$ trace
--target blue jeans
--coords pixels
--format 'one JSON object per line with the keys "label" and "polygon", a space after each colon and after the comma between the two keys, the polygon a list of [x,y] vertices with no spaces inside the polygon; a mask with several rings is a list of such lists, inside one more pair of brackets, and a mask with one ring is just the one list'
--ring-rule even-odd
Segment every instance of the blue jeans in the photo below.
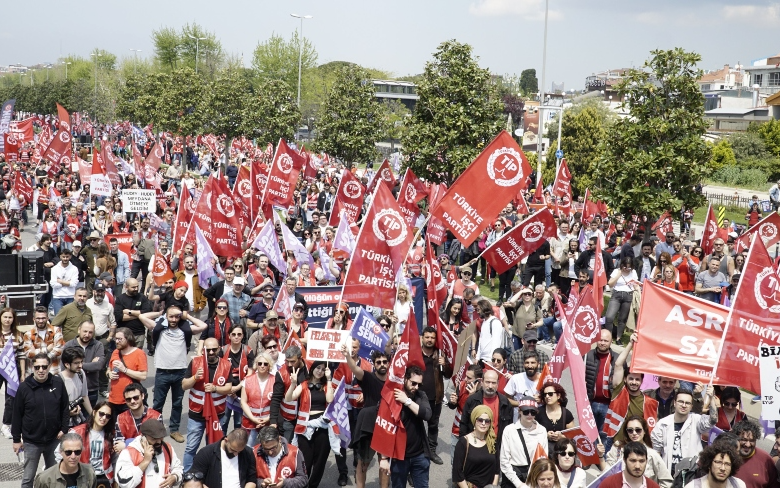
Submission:
{"label": "blue jeans", "polygon": [[392,488],[406,488],[408,475],[411,474],[414,488],[428,488],[429,484],[429,473],[430,461],[426,458],[424,453],[401,461],[393,459],[391,463],[390,474],[391,484]]}
{"label": "blue jeans", "polygon": [[551,283],[551,275],[552,265],[551,258],[550,260],[549,258],[545,260],[545,281],[546,287],[549,287]]}
{"label": "blue jeans", "polygon": [[555,321],[553,325],[553,329],[556,340],[556,342],[560,340],[562,333],[563,326],[561,321]]}
{"label": "blue jeans", "polygon": [[541,328],[539,328],[538,337],[539,340],[543,340],[550,341],[550,331],[552,330],[554,334],[553,326],[555,322],[555,317],[545,317],[543,320],[543,324]]}
{"label": "blue jeans", "polygon": [[173,370],[157,369],[155,376],[154,395],[152,408],[158,412],[162,412],[169,390],[171,391],[172,401],[172,406],[169,425],[171,433],[177,432],[180,424],[184,391],[182,387],[182,381],[185,375],[185,369]]}
{"label": "blue jeans", "polygon": [[60,309],[66,305],[72,303],[74,299],[72,296],[67,298],[52,298],[51,303],[55,317],[59,313]]}
{"label": "blue jeans", "polygon": [[[227,434],[229,430],[229,426],[231,413],[233,417],[233,425],[234,429],[240,428],[241,424],[241,421],[243,417],[243,413],[234,411],[227,405],[224,416],[222,418],[221,424],[223,432]],[[240,403],[240,397],[239,400]]]}
{"label": "blue jeans", "polygon": [[206,426],[205,420],[200,421],[190,418],[187,425],[187,434],[185,451],[182,462],[185,472],[189,471],[192,465],[194,457],[196,454],[203,438]]}
{"label": "blue jeans", "polygon": [[597,428],[598,429],[601,441],[604,445],[607,453],[612,444],[612,439],[607,437],[607,436],[603,431],[603,427],[608,409],[608,405],[606,404],[595,402],[590,402]]}

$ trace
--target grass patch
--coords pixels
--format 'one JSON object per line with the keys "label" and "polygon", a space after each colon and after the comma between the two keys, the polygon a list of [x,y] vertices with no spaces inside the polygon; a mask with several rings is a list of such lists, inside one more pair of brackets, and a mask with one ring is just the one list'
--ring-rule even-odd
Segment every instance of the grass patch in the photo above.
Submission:
{"label": "grass patch", "polygon": [[[726,206],[725,218],[729,219],[733,222],[746,225],[745,215],[748,211],[742,208]],[[707,215],[708,206],[697,208],[693,218],[693,223],[703,225]],[[718,206],[714,206],[713,209],[716,213],[716,218],[717,216]]]}

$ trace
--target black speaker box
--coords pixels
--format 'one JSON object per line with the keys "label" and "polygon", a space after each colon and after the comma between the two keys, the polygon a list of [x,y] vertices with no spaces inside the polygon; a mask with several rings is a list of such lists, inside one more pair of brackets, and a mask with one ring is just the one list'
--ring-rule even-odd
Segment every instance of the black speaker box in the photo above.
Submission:
{"label": "black speaker box", "polygon": [[12,254],[0,254],[0,286],[7,285],[17,285],[21,284],[20,275],[19,259],[18,255]]}
{"label": "black speaker box", "polygon": [[38,251],[21,252],[21,264],[22,284],[44,284],[43,252]]}

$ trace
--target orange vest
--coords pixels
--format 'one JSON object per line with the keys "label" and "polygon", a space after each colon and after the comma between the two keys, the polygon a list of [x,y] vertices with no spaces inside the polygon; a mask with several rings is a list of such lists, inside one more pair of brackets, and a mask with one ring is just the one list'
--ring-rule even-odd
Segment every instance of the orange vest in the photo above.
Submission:
{"label": "orange vest", "polygon": [[[170,452],[171,448],[167,443],[163,442],[162,449],[164,456],[164,463],[163,474],[170,474],[171,455]],[[133,465],[138,466],[142,462],[144,457],[143,453],[133,448],[129,448],[129,454]],[[141,482],[137,488],[145,488],[145,473],[141,478]]]}
{"label": "orange vest", "polygon": [[[89,436],[89,430],[87,427],[87,422],[71,428],[69,431],[75,433],[81,437],[83,441],[83,447],[80,458],[81,463],[91,464],[91,456]],[[103,468],[106,476],[109,480],[113,479],[113,466],[111,462],[111,454],[113,451],[113,447],[104,432],[103,461]]]}
{"label": "orange vest", "polygon": [[[273,479],[277,482],[283,479],[291,478],[296,473],[298,449],[297,447],[289,444],[285,444],[287,453],[283,455],[277,464]],[[256,468],[258,480],[263,480],[271,478],[270,470],[263,454],[256,456]]]}
{"label": "orange vest", "polygon": [[[627,388],[623,387],[621,391],[615,399],[610,402],[608,410],[603,427],[603,431],[610,437],[614,437],[619,431],[623,424],[627,415],[630,402],[630,398]],[[651,433],[656,423],[658,402],[648,396],[643,395],[644,400],[643,405],[643,416],[647,422],[650,431]]]}
{"label": "orange vest", "polygon": [[[190,390],[189,395],[189,410],[195,412],[202,413],[205,395],[205,382],[208,376],[208,367],[205,363],[203,356],[195,356],[192,360],[192,371],[194,372],[202,366],[204,370],[204,378],[197,381]],[[220,359],[212,382],[218,386],[223,386],[228,384],[231,370],[231,362],[225,359]],[[217,415],[221,416],[224,412],[226,407],[226,395],[220,394],[215,391],[211,393]]]}
{"label": "orange vest", "polygon": [[466,288],[472,288],[475,292],[478,290],[478,286],[475,282],[471,285],[466,286],[461,279],[458,279],[454,282],[452,298],[458,298],[463,299],[463,293]]}
{"label": "orange vest", "polygon": [[[275,375],[269,375],[264,388],[261,390],[257,378],[257,374],[254,373],[246,377],[244,384],[244,389],[246,393],[246,400],[250,410],[254,416],[260,418],[270,416],[270,404],[273,393],[273,386],[275,382]],[[246,429],[252,429],[259,428],[245,416],[242,419],[242,427]]]}
{"label": "orange vest", "polygon": [[307,382],[304,382],[301,390],[301,394],[298,400],[298,408],[297,419],[294,432],[301,435],[305,433],[306,429],[305,423],[308,422],[310,413],[311,403],[311,398]]}
{"label": "orange vest", "polygon": [[[127,410],[117,416],[116,422],[119,427],[120,432],[125,439],[131,439],[139,436],[139,432],[136,426],[135,420],[133,419],[131,411]],[[155,419],[161,419],[161,414],[154,409],[148,408],[141,422],[142,423],[150,418]]]}

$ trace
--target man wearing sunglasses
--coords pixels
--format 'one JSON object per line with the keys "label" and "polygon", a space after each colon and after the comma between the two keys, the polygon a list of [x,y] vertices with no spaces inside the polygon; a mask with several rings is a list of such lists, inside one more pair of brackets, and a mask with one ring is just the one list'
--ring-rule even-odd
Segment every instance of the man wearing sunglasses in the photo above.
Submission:
{"label": "man wearing sunglasses", "polygon": [[162,419],[161,413],[144,405],[145,397],[144,387],[139,383],[131,383],[125,387],[123,392],[126,405],[128,409],[116,416],[115,439],[124,441],[126,439],[130,440],[139,436],[141,424],[149,419]]}
{"label": "man wearing sunglasses", "polygon": [[59,464],[50,467],[36,476],[34,486],[57,488],[82,487],[91,487],[96,485],[96,477],[93,467],[88,463],[81,463],[80,458],[83,448],[83,441],[77,433],[69,433],[62,436],[59,445],[59,449],[62,459]]}
{"label": "man wearing sunglasses", "polygon": [[13,449],[18,455],[23,449],[25,455],[22,488],[32,488],[41,455],[43,455],[46,469],[55,464],[54,452],[57,446],[57,440],[67,432],[70,416],[68,395],[63,380],[49,372],[51,362],[47,353],[39,353],[32,359],[33,373],[20,383],[13,404],[12,428]]}
{"label": "man wearing sunglasses", "polygon": [[533,397],[523,396],[518,403],[518,407],[520,414],[517,421],[504,430],[500,450],[500,468],[504,478],[511,482],[513,486],[521,486],[526,480],[533,454],[539,445],[548,453],[547,430],[536,421],[536,416],[538,412],[537,402]]}
{"label": "man wearing sunglasses", "polygon": [[203,483],[210,488],[227,488],[237,486],[244,488],[256,488],[257,474],[255,457],[252,447],[247,446],[248,436],[246,429],[236,428],[220,441],[207,445],[198,452],[194,459],[191,471],[203,474]]}
{"label": "man wearing sunglasses", "polygon": [[251,329],[257,329],[264,321],[268,312],[273,309],[275,289],[271,283],[264,283],[260,288],[261,299],[252,306],[247,317],[247,327]]}
{"label": "man wearing sunglasses", "polygon": [[162,420],[151,419],[144,422],[140,428],[141,435],[133,440],[120,454],[116,462],[116,473],[115,480],[119,488],[155,487],[164,488],[171,488],[179,485],[183,475],[182,464],[172,446],[164,441],[167,432]]}

